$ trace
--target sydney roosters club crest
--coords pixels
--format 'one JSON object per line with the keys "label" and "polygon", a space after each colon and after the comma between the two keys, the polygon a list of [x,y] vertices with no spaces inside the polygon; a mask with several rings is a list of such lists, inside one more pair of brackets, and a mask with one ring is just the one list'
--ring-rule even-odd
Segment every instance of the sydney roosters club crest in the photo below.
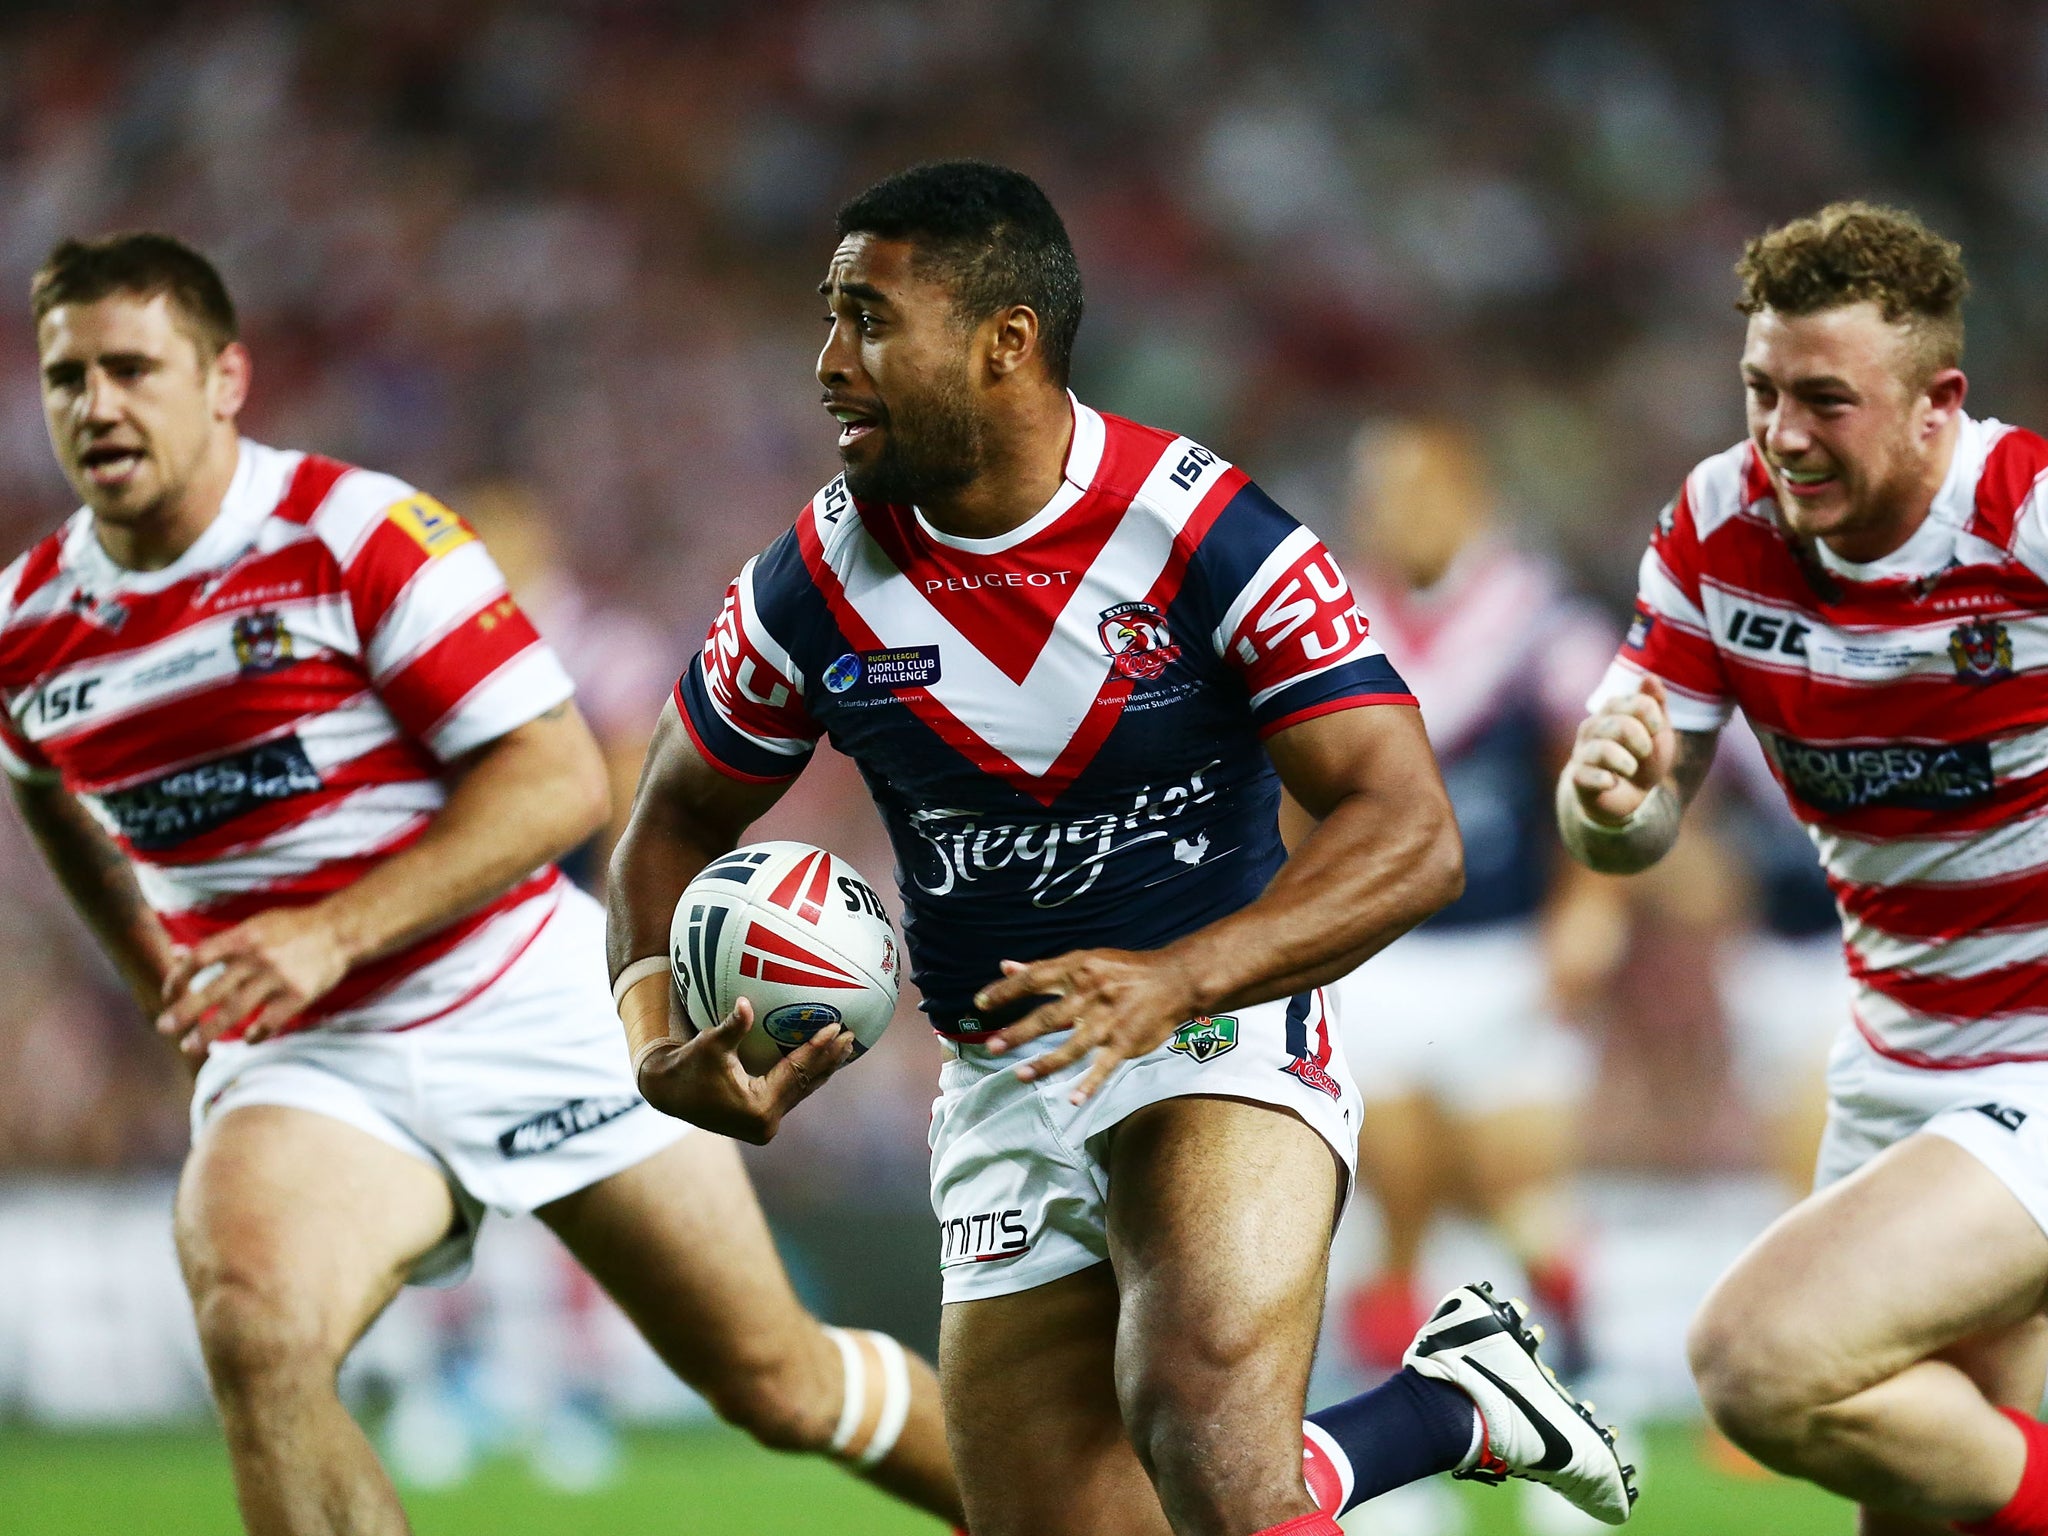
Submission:
{"label": "sydney roosters club crest", "polygon": [[1102,612],[1097,630],[1116,674],[1135,681],[1155,680],[1182,651],[1172,640],[1163,613],[1156,605],[1141,601],[1117,605]]}
{"label": "sydney roosters club crest", "polygon": [[2010,635],[2004,623],[1995,619],[1979,618],[1959,623],[1951,633],[1948,649],[1959,678],[1974,682],[1989,681],[2013,675],[2013,650]]}

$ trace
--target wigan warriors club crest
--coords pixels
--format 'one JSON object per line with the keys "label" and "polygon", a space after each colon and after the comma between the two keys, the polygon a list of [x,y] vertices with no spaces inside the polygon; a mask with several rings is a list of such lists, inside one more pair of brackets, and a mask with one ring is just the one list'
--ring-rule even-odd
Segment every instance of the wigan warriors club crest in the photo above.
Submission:
{"label": "wigan warriors club crest", "polygon": [[1958,624],[1951,633],[1948,649],[1959,678],[1973,682],[1983,682],[2011,676],[2014,670],[2012,642],[2006,626],[2000,620],[1979,618]]}
{"label": "wigan warriors club crest", "polygon": [[234,620],[231,631],[231,643],[239,666],[243,672],[265,672],[288,665],[293,659],[291,636],[276,612],[258,611],[241,614]]}
{"label": "wigan warriors club crest", "polygon": [[1155,680],[1182,652],[1172,640],[1163,614],[1157,606],[1143,601],[1120,604],[1102,612],[1097,630],[1116,674],[1135,681]]}

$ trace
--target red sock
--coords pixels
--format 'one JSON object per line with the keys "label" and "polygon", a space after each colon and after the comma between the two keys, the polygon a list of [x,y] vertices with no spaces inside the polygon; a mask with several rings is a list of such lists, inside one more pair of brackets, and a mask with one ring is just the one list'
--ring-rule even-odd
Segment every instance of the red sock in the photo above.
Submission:
{"label": "red sock", "polygon": [[2019,1487],[2007,1505],[1984,1522],[1956,1523],[1954,1529],[1969,1536],[2048,1536],[2048,1426],[2010,1407],[1999,1410],[2021,1430],[2026,1442],[2026,1458]]}
{"label": "red sock", "polygon": [[1343,1536],[1342,1529],[1331,1514],[1317,1512],[1290,1520],[1255,1533],[1254,1536]]}

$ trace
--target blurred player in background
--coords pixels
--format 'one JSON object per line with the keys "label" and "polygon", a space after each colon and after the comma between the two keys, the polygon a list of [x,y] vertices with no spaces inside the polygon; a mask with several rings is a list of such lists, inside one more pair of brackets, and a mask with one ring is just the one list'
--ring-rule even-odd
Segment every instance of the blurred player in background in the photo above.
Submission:
{"label": "blurred player in background", "polygon": [[1705,1404],[1728,1436],[1765,1463],[1864,1504],[1863,1530],[1892,1536],[1949,1529],[2013,1536],[2048,1533],[2048,1427],[2040,1423],[2048,1334],[2048,959],[2048,614],[2048,440],[1964,411],[1961,252],[1908,214],[1841,203],[1752,240],[1737,268],[1748,325],[1741,361],[1751,438],[1699,465],[1661,518],[1642,566],[1639,613],[1557,790],[1559,828],[1572,852],[1595,868],[1625,873],[1652,864],[1670,847],[1732,709],[1740,705],[1820,854],[1842,914],[1855,1008],[1829,1062],[1830,1112],[1813,1196],[1769,1229],[1721,1280],[1695,1323],[1689,1347]]}
{"label": "blurred player in background", "polygon": [[484,1210],[536,1211],[611,1293],[663,1357],[726,1414],[772,1445],[832,1453],[934,1512],[957,1512],[931,1373],[888,1339],[822,1330],[795,1302],[733,1147],[645,1110],[603,991],[599,910],[549,862],[594,832],[606,816],[604,769],[564,674],[461,519],[396,479],[238,437],[252,370],[225,287],[203,257],[160,235],[59,246],[33,284],[43,401],[55,454],[85,507],[0,575],[0,751],[18,806],[54,871],[159,1025],[196,1067],[190,1153],[177,1197],[176,1237],[247,1526],[260,1533],[398,1532],[407,1524],[383,1470],[334,1392],[340,1360],[401,1285],[459,1271]]}
{"label": "blurred player in background", "polygon": [[1361,605],[1418,699],[1464,839],[1467,884],[1459,900],[1339,983],[1345,1044],[1366,1103],[1360,1138],[1360,1176],[1380,1204],[1384,1244],[1377,1278],[1345,1301],[1345,1334],[1363,1364],[1392,1370],[1428,1311],[1415,1271],[1433,1217],[1460,1207],[1483,1218],[1523,1266],[1568,1367],[1582,1362],[1576,1225],[1568,1181],[1575,1164],[1573,1123],[1589,1079],[1588,1047],[1566,1021],[1618,956],[1625,921],[1616,884],[1558,856],[1550,829],[1549,794],[1587,697],[1613,652],[1614,634],[1597,613],[1568,595],[1554,566],[1515,547],[1499,524],[1497,494],[1481,445],[1469,428],[1437,419],[1370,424],[1355,441],[1350,509]]}
{"label": "blurred player in background", "polygon": [[[665,952],[681,889],[777,801],[825,733],[860,766],[896,845],[913,973],[947,1051],[932,1130],[934,1207],[947,1231],[941,1357],[948,1424],[978,1536],[1334,1536],[1339,1509],[1436,1471],[1542,1477],[1618,1524],[1630,1508],[1626,1473],[1610,1443],[1540,1365],[1518,1315],[1474,1286],[1452,1293],[1386,1386],[1316,1416],[1307,1487],[1301,1414],[1322,1305],[1331,1226],[1348,1190],[1359,1112],[1322,988],[1458,893],[1458,834],[1420,722],[1327,550],[1234,468],[1186,439],[1094,412],[1065,389],[1081,307],[1081,277],[1061,219],[1032,181],[997,166],[953,161],[891,176],[846,205],[822,292],[828,330],[817,368],[846,469],[744,570],[662,723],[613,872],[611,954],[643,1091],[659,1108],[762,1141],[792,1105],[848,1057],[852,1039],[830,1026],[758,1079],[737,1064],[750,1006],[695,1034],[676,1006]],[[1288,858],[1275,823],[1282,782],[1320,821]]]}

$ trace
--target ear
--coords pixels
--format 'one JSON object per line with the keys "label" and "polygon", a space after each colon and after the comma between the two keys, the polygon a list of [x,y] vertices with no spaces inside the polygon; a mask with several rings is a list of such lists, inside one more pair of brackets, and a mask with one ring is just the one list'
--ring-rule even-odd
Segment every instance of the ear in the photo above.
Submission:
{"label": "ear", "polygon": [[209,386],[211,408],[217,420],[233,421],[246,403],[253,373],[251,354],[241,342],[231,342],[223,348],[213,361]]}
{"label": "ear", "polygon": [[1930,435],[1944,428],[1961,413],[1968,389],[1967,378],[1959,368],[1947,368],[1936,371],[1922,389],[1927,408],[1923,423],[1923,431]]}
{"label": "ear", "polygon": [[1038,355],[1040,336],[1039,316],[1029,306],[1013,305],[991,317],[987,324],[989,328],[985,358],[992,380],[1000,381],[1019,371],[1028,360]]}

